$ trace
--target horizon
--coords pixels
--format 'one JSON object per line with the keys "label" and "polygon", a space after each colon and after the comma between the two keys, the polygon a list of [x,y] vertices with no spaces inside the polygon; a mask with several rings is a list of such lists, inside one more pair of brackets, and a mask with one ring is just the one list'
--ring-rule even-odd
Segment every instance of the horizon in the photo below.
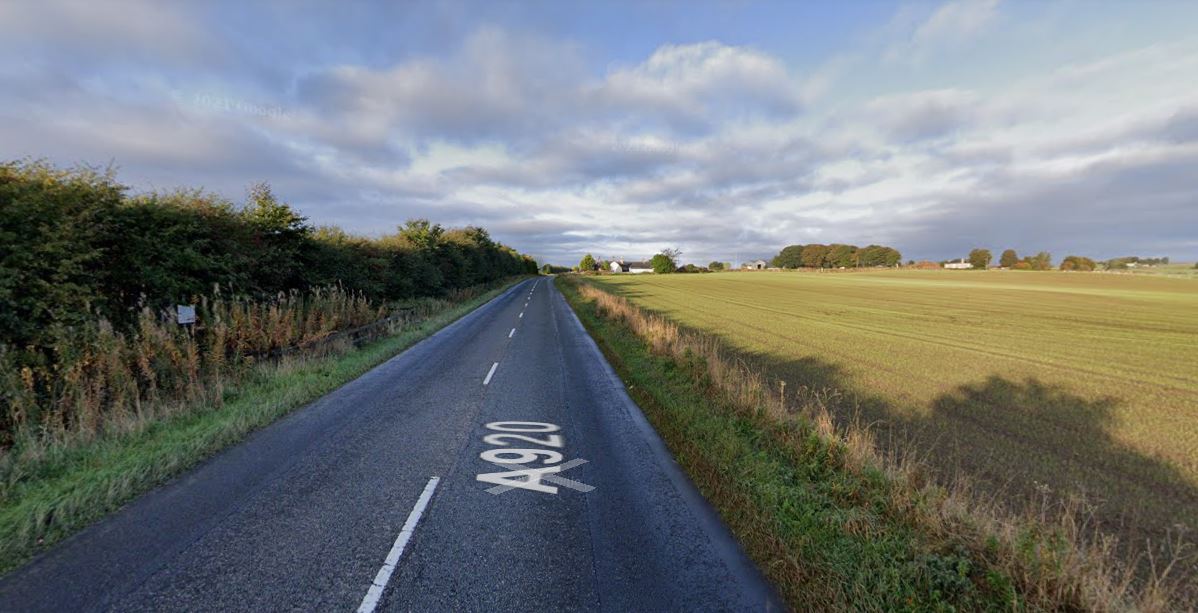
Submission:
{"label": "horizon", "polygon": [[684,4],[425,3],[405,6],[292,4],[126,5],[125,12],[74,1],[0,4],[0,115],[6,125],[0,160],[43,159],[60,166],[113,164],[134,192],[198,186],[240,203],[249,185],[263,180],[315,225],[336,225],[357,235],[378,236],[415,217],[449,226],[482,225],[497,240],[552,264],[572,266],[583,256],[645,260],[666,246],[682,249],[682,263],[767,261],[787,244],[836,243],[893,245],[906,261],[964,258],[972,248],[1107,259],[1132,256],[1198,261],[1198,31],[1198,4],[1106,4],[963,0],[946,2],[875,2],[844,5],[718,2]]}

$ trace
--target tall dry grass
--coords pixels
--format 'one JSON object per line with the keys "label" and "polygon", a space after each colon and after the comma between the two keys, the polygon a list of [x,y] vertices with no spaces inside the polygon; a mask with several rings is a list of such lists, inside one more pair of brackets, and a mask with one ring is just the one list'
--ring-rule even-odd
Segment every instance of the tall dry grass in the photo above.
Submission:
{"label": "tall dry grass", "polygon": [[946,543],[969,552],[972,558],[1010,577],[1022,600],[1035,609],[1104,611],[1111,610],[1165,611],[1174,606],[1179,581],[1171,574],[1177,558],[1162,564],[1152,559],[1148,573],[1138,573],[1135,561],[1119,560],[1114,537],[1099,532],[1085,520],[1086,515],[1075,502],[1063,506],[1049,503],[1022,515],[1011,514],[962,479],[947,484],[931,482],[926,466],[912,455],[903,456],[881,451],[868,428],[861,425],[838,426],[828,407],[840,393],[835,390],[814,390],[801,386],[788,392],[783,381],[774,386],[764,374],[745,363],[713,336],[681,328],[674,323],[582,281],[576,284],[583,299],[593,302],[600,316],[621,322],[646,341],[653,353],[701,365],[703,380],[739,411],[778,425],[795,419],[807,420],[821,437],[843,451],[843,469],[859,473],[866,470],[882,471],[889,485],[888,515],[914,526],[934,542]]}
{"label": "tall dry grass", "polygon": [[254,301],[225,297],[218,291],[198,303],[196,325],[178,326],[173,312],[142,309],[133,328],[122,332],[101,318],[81,327],[55,329],[51,347],[21,349],[0,345],[0,455],[35,456],[51,446],[86,442],[104,434],[138,428],[163,416],[198,406],[219,406],[226,386],[239,380],[255,363],[295,354],[309,355],[327,352],[347,342],[356,342],[390,333],[478,293],[478,289],[458,290],[444,299],[419,299],[387,308],[336,286],[278,295],[268,300]]}

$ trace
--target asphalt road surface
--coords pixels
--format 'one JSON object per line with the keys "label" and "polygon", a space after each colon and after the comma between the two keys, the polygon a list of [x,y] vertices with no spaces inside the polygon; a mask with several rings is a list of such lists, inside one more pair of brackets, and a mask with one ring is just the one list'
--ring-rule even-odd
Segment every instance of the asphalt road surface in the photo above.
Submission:
{"label": "asphalt road surface", "polygon": [[69,539],[0,581],[0,608],[7,611],[154,610],[484,611],[507,610],[779,610],[777,597],[673,460],[549,278],[523,282],[445,329],[329,395],[283,419]]}

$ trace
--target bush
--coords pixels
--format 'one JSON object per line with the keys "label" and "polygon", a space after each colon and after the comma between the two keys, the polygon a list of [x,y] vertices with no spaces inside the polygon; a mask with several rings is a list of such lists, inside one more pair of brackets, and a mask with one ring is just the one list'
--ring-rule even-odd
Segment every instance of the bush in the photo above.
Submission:
{"label": "bush", "polygon": [[182,191],[129,198],[113,174],[85,168],[62,170],[41,162],[0,162],[0,344],[45,346],[47,331],[55,325],[74,325],[102,316],[120,329],[133,324],[143,307],[155,309],[190,303],[219,286],[226,295],[266,298],[295,289],[339,285],[379,302],[444,294],[513,275],[536,273],[534,261],[492,240],[483,228],[446,229],[426,220],[411,220],[393,234],[377,239],[354,237],[337,228],[315,228],[263,184],[253,186],[243,207],[202,191]]}
{"label": "bush", "polygon": [[655,273],[660,274],[665,274],[675,272],[676,266],[674,260],[667,255],[659,253],[653,256],[649,262]]}
{"label": "bush", "polygon": [[[375,240],[352,236],[337,228],[314,228],[264,183],[251,187],[244,207],[197,190],[129,197],[112,173],[87,168],[59,169],[44,162],[0,162],[0,383],[0,449],[11,443],[14,430],[25,425],[51,430],[95,431],[93,416],[161,395],[186,402],[209,381],[207,352],[218,361],[307,342],[336,330],[376,320],[398,301],[455,296],[467,289],[515,275],[537,272],[534,260],[492,240],[483,228],[447,229],[426,220],[410,220],[393,234]],[[204,318],[195,335],[184,337],[169,315],[175,304],[200,304]],[[166,379],[158,375],[161,360],[173,361]],[[255,322],[237,337],[239,317]],[[132,354],[146,358],[132,367]]]}
{"label": "bush", "polygon": [[1092,271],[1096,269],[1097,265],[1095,261],[1086,257],[1070,255],[1065,257],[1061,263],[1059,268],[1063,271]]}

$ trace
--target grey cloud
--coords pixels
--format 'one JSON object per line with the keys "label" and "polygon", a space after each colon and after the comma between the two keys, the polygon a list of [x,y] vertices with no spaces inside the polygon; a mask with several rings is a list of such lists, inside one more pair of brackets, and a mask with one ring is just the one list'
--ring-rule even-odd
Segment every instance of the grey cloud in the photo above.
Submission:
{"label": "grey cloud", "polygon": [[[1162,255],[1193,254],[1198,246],[1198,183],[1191,170],[1198,164],[1198,152],[1187,151],[1162,159],[1127,159],[1103,163],[1066,178],[1045,179],[1009,174],[973,197],[964,196],[941,203],[934,212],[916,221],[916,226],[896,235],[895,240],[910,246],[917,256],[939,257],[960,256],[977,245],[998,249],[1010,247],[1023,252],[1049,250],[1059,259],[1068,253],[1103,258],[1148,251]],[[1146,246],[1145,237],[1152,237],[1152,247]]]}
{"label": "grey cloud", "polygon": [[866,113],[893,137],[905,141],[915,141],[937,138],[947,135],[971,123],[976,114],[977,97],[970,92],[948,89],[883,96],[870,102],[864,109]]}

